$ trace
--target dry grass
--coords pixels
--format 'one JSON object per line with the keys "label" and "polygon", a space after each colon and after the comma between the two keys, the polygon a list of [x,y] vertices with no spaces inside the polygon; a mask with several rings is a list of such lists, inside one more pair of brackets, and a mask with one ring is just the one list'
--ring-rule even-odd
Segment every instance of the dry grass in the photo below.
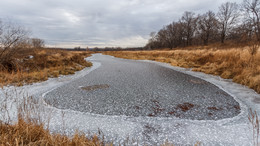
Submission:
{"label": "dry grass", "polygon": [[84,60],[84,57],[88,57],[92,53],[84,52],[71,52],[59,50],[49,49],[36,49],[34,50],[27,50],[17,53],[21,55],[16,56],[18,70],[0,70],[0,86],[9,85],[16,85],[20,86],[24,84],[32,83],[46,80],[50,77],[57,77],[63,75],[73,74],[77,71],[81,70],[86,67],[93,65],[91,63]]}
{"label": "dry grass", "polygon": [[65,135],[57,134],[50,134],[49,130],[44,129],[44,125],[42,124],[39,125],[32,122],[26,122],[22,119],[19,119],[17,123],[13,125],[11,125],[0,123],[0,145],[23,146],[25,145],[36,146],[44,145],[45,146],[56,146],[60,145],[77,146],[77,145],[94,146],[104,145],[98,138],[95,134],[92,138],[88,138],[82,133],[75,133],[73,137],[69,137]]}
{"label": "dry grass", "polygon": [[249,87],[260,93],[260,55],[259,48],[253,56],[251,53],[251,47],[243,47],[245,48],[221,49],[213,49],[181,50],[165,50],[143,51],[116,51],[104,52],[104,54],[110,55],[121,58],[141,60],[152,60],[156,61],[169,63],[174,66],[178,66],[186,68],[193,68],[193,71],[198,71],[203,72],[209,74],[218,75],[226,79],[233,79],[233,81]]}
{"label": "dry grass", "polygon": [[259,138],[260,134],[259,131],[260,133],[259,129],[260,131],[259,127],[260,129],[258,116],[255,110],[254,113],[251,108],[248,115],[248,119],[251,125],[252,125],[252,129],[253,135],[252,133],[253,137],[253,142],[254,146],[259,146],[260,142],[259,144]]}

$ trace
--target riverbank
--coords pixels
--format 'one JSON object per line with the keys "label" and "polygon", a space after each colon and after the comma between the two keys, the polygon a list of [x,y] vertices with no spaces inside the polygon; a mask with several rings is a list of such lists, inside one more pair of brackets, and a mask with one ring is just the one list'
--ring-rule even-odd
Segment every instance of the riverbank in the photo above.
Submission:
{"label": "riverbank", "polygon": [[5,69],[0,71],[0,85],[3,86],[10,85],[21,86],[25,84],[29,84],[37,82],[45,81],[49,78],[58,77],[61,75],[66,75],[73,74],[77,71],[82,70],[83,68],[92,66],[91,62],[87,62],[84,58],[88,57],[92,54],[89,52],[85,52],[81,51],[75,52],[53,49],[47,49],[41,48],[43,49],[31,49],[25,50],[20,52],[18,56],[15,56],[14,60],[16,61],[17,67],[14,69]]}

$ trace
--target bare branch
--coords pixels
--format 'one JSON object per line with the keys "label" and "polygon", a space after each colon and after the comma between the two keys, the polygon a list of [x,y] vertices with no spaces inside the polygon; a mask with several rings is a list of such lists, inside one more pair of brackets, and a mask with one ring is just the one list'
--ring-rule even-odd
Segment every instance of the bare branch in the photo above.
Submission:
{"label": "bare branch", "polygon": [[225,43],[224,42],[226,38],[227,32],[228,34],[230,30],[236,23],[237,19],[239,16],[238,9],[238,5],[235,3],[225,2],[227,3],[223,3],[219,8],[219,11],[217,15],[220,24],[221,38],[221,43]]}
{"label": "bare branch", "polygon": [[214,35],[218,33],[217,31],[218,25],[217,27],[218,23],[218,22],[216,18],[215,13],[211,11],[208,11],[208,12],[202,15],[199,15],[198,18],[198,33],[203,41],[204,45],[208,45],[209,39],[214,37]]}
{"label": "bare branch", "polygon": [[15,69],[17,65],[16,60],[14,57],[19,49],[22,49],[21,44],[27,37],[28,31],[27,31],[21,27],[11,23],[2,23],[4,22],[0,23],[0,69],[6,69],[9,71]]}
{"label": "bare branch", "polygon": [[260,0],[244,0],[243,4],[242,5],[242,9],[243,9],[245,13],[247,18],[252,25],[252,30],[255,34],[258,42],[260,43]]}

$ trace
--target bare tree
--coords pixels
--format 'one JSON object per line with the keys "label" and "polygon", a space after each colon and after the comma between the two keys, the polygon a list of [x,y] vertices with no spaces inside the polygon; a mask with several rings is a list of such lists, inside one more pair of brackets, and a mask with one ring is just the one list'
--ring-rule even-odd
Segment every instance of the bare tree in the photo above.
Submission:
{"label": "bare tree", "polygon": [[151,40],[155,40],[156,34],[156,32],[151,32],[150,35]]}
{"label": "bare tree", "polygon": [[177,24],[174,22],[166,26],[157,33],[156,40],[161,46],[161,47],[173,49],[175,46],[176,48],[176,38],[177,34],[175,25]]}
{"label": "bare tree", "polygon": [[160,47],[163,48],[163,47],[167,47],[167,31],[165,27],[160,30],[159,31],[157,34],[157,38],[156,39],[159,44],[160,42]]}
{"label": "bare tree", "polygon": [[192,44],[192,38],[194,35],[194,33],[196,29],[196,24],[197,18],[195,17],[195,13],[191,12],[187,12],[188,11],[184,12],[184,13],[181,19],[181,22],[184,28],[185,37],[186,41],[186,45],[188,46]]}
{"label": "bare tree", "polygon": [[166,26],[159,30],[158,34],[152,33],[151,39],[150,37],[148,44],[146,46],[146,48],[168,48],[172,49],[179,46],[185,46],[186,42],[185,35],[185,29],[182,22],[180,21],[178,22],[173,22],[170,24]]}
{"label": "bare tree", "polygon": [[16,68],[17,64],[14,58],[14,57],[19,49],[21,49],[21,43],[25,42],[25,38],[26,40],[27,38],[28,31],[27,31],[21,27],[11,23],[3,23],[3,21],[0,25],[1,30],[0,37],[0,69],[4,69],[10,71]]}
{"label": "bare tree", "polygon": [[152,36],[147,45],[146,44],[147,48],[166,48],[182,47],[194,45],[206,45],[219,41],[223,43],[228,39],[236,42],[243,43],[247,43],[256,38],[260,44],[260,0],[244,0],[243,8],[247,15],[248,20],[243,22],[239,20],[241,12],[238,4],[229,2],[224,3],[220,6],[217,14],[211,11],[209,11],[204,14],[196,16],[194,12],[185,12],[179,20],[178,22],[174,22],[164,27]]}
{"label": "bare tree", "polygon": [[[3,31],[3,24],[1,20],[0,21],[0,37],[2,35]],[[0,47],[1,47],[1,46],[0,45]]]}
{"label": "bare tree", "polygon": [[26,37],[28,33],[25,29],[20,26],[16,26],[15,24],[8,23],[6,23],[2,25],[2,32],[0,38],[1,49],[2,48],[4,50],[15,47],[15,46],[19,45],[20,42],[27,38],[28,37]]}
{"label": "bare tree", "polygon": [[230,39],[235,41],[236,43],[241,44],[250,44],[256,41],[253,39],[257,38],[255,36],[255,34],[252,29],[252,24],[248,21],[244,21],[244,22],[240,24],[231,30],[229,36]]}
{"label": "bare tree", "polygon": [[221,43],[225,43],[224,42],[226,38],[227,34],[236,22],[238,17],[239,17],[238,9],[238,5],[235,3],[225,2],[227,3],[223,3],[219,8],[218,14],[217,14],[220,25],[220,31],[221,39]]}
{"label": "bare tree", "polygon": [[31,41],[32,46],[35,48],[40,48],[44,47],[45,42],[44,41],[44,40],[37,38],[32,38]]}
{"label": "bare tree", "polygon": [[215,13],[211,11],[208,11],[208,12],[202,15],[199,15],[198,18],[198,32],[200,36],[203,41],[204,46],[205,45],[209,45],[208,44],[210,37],[213,37],[217,32],[217,26],[218,22],[216,18]]}
{"label": "bare tree", "polygon": [[257,41],[260,42],[260,0],[244,0],[243,5],[242,3],[242,8],[244,11],[246,15],[247,21],[252,24],[252,28],[251,28],[252,30],[255,34]]}
{"label": "bare tree", "polygon": [[163,34],[164,32],[163,36],[164,34],[164,39],[165,47],[172,49],[175,47],[175,39],[176,31],[174,25],[175,27],[175,22],[173,22],[173,23],[166,26],[162,31]]}
{"label": "bare tree", "polygon": [[150,34],[150,38],[147,45],[146,44],[146,48],[151,49],[155,48],[156,46],[155,47],[156,37],[156,32],[151,32]]}

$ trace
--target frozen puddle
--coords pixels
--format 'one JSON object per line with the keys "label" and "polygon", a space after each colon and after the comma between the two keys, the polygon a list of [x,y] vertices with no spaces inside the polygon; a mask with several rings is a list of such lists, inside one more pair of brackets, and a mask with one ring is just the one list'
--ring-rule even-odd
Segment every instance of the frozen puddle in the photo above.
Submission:
{"label": "frozen puddle", "polygon": [[[136,117],[120,115],[103,115],[77,111],[68,109],[58,109],[43,102],[41,103],[46,105],[40,107],[42,119],[48,119],[50,116],[49,129],[54,132],[64,132],[68,134],[72,134],[77,130],[87,133],[87,134],[100,133],[104,135],[106,141],[112,141],[116,144],[124,142],[129,145],[145,144],[150,145],[158,145],[163,143],[166,141],[175,145],[193,145],[199,141],[202,145],[253,145],[252,132],[251,126],[248,121],[248,107],[260,113],[260,104],[254,101],[259,101],[260,95],[244,86],[236,84],[229,80],[225,80],[218,77],[197,72],[193,72],[186,69],[171,66],[167,64],[150,61],[137,61],[140,62],[150,62],[200,78],[215,85],[230,95],[232,95],[239,104],[241,109],[239,114],[232,118],[227,118],[215,121],[213,120],[196,120],[182,119],[175,117],[160,117],[138,116]],[[88,58],[94,64],[92,68],[83,70],[74,75],[61,77],[56,79],[49,79],[48,81],[44,82],[17,88],[11,87],[5,87],[1,90],[0,95],[3,99],[6,93],[14,96],[14,90],[16,90],[15,94],[23,91],[36,98],[40,99],[51,91],[56,89],[90,73],[94,70],[98,69],[101,65],[96,59],[103,56],[98,54]],[[16,102],[17,100],[10,99],[10,104],[9,106],[12,120],[16,120],[16,107],[11,105],[11,101]],[[103,85],[102,90],[110,89]],[[87,89],[91,90],[95,87],[88,87]],[[102,88],[98,86],[94,88]],[[16,98],[20,98],[19,96],[15,96]],[[79,88],[78,86],[74,88]]]}

